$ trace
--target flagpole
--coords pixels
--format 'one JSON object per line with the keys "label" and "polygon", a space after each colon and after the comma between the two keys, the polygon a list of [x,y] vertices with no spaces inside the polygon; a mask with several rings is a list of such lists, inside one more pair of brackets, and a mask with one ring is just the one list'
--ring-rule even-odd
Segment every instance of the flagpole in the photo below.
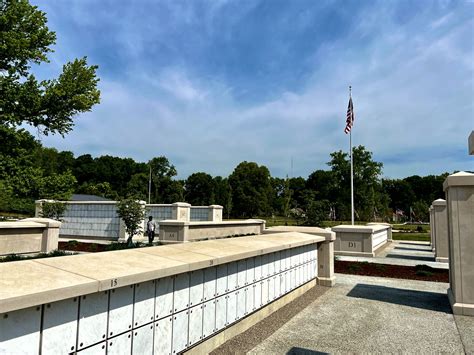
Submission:
{"label": "flagpole", "polygon": [[[353,176],[353,160],[352,141],[352,128],[350,131],[350,164],[351,184],[351,222],[353,226],[354,224],[354,195]],[[351,97],[351,86],[349,86],[349,87],[350,99]]]}
{"label": "flagpole", "polygon": [[152,203],[151,202],[151,175],[152,171],[151,169],[151,165],[150,163],[149,172],[149,176],[148,193],[148,204]]}

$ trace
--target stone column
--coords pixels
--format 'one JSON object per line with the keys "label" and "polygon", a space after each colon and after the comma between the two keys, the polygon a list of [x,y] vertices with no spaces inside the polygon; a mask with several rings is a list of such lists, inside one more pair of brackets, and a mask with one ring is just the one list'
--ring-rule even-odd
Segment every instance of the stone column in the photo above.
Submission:
{"label": "stone column", "polygon": [[223,206],[217,205],[210,205],[208,208],[208,221],[217,222],[222,222],[223,208]]}
{"label": "stone column", "polygon": [[189,227],[190,222],[183,221],[169,220],[163,220],[159,222],[159,240],[164,243],[182,243],[188,241]]}
{"label": "stone column", "polygon": [[448,295],[452,309],[454,314],[463,315],[474,316],[474,174],[463,172],[458,173],[448,176],[444,182],[443,187],[446,194],[449,247],[449,257],[450,287],[448,290]]}
{"label": "stone column", "polygon": [[41,218],[43,204],[47,202],[51,202],[49,203],[55,202],[54,200],[42,199],[35,201],[35,217]]}
{"label": "stone column", "polygon": [[331,287],[335,285],[334,265],[334,242],[336,239],[336,235],[333,231],[331,234],[326,237],[326,241],[318,243],[318,274],[317,281],[318,285],[324,286]]}
{"label": "stone column", "polygon": [[449,256],[448,238],[447,223],[447,216],[446,201],[442,199],[438,199],[432,202],[433,207],[434,221],[435,226],[434,226],[436,245],[435,257],[437,262],[443,262],[447,263]]}
{"label": "stone column", "polygon": [[431,246],[433,253],[435,250],[435,237],[434,232],[435,234],[434,227],[434,216],[433,207],[432,204],[429,208],[430,227],[430,240]]}
{"label": "stone column", "polygon": [[190,209],[191,205],[188,203],[181,202],[177,202],[172,204],[172,220],[184,221],[185,222],[190,222]]}

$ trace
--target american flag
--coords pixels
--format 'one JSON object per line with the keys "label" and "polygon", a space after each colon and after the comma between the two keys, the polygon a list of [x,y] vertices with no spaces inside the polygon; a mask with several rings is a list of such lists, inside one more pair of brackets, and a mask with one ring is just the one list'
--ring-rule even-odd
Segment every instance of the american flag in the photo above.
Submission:
{"label": "american flag", "polygon": [[352,98],[350,97],[348,105],[347,113],[346,118],[346,126],[344,131],[347,135],[350,132],[353,125],[355,116],[353,108]]}

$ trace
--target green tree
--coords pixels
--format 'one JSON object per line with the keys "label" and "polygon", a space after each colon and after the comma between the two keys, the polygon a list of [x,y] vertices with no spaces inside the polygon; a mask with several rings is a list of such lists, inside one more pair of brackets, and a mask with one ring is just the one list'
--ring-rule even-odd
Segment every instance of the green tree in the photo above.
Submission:
{"label": "green tree", "polygon": [[62,72],[56,79],[38,81],[30,72],[31,64],[40,64],[48,61],[47,54],[52,51],[51,46],[55,44],[56,36],[47,26],[46,14],[30,4],[27,0],[3,0],[0,4],[0,34],[1,38],[0,73],[0,125],[14,127],[26,124],[36,127],[45,135],[57,133],[64,135],[72,129],[74,116],[82,112],[90,111],[92,107],[100,101],[100,93],[96,86],[99,80],[96,76],[97,65],[88,66],[86,58],[77,59],[64,65]]}
{"label": "green tree", "polygon": [[186,180],[185,183],[185,201],[193,205],[210,205],[214,203],[215,199],[214,189],[215,185],[212,176],[206,173],[202,172],[192,173]]}
{"label": "green tree", "polygon": [[74,191],[77,180],[69,170],[65,173],[61,174],[54,174],[46,176],[40,178],[38,184],[38,193],[37,197],[44,199],[69,200]]}
{"label": "green tree", "polygon": [[221,176],[217,176],[213,178],[214,186],[214,194],[215,192],[213,204],[217,204],[223,206],[223,216],[227,216],[227,218],[230,218],[230,214],[232,210],[232,192],[227,178],[222,178]]}
{"label": "green tree", "polygon": [[244,161],[237,166],[229,177],[229,183],[232,189],[233,215],[240,217],[250,217],[260,215],[270,215],[271,211],[271,205],[272,187],[270,181],[270,173],[267,167],[259,165],[253,162],[248,162]]}
{"label": "green tree", "polygon": [[148,163],[149,168],[151,168],[152,184],[152,203],[167,203],[170,199],[169,193],[173,192],[173,197],[181,195],[181,199],[172,201],[173,203],[183,199],[183,192],[177,184],[172,182],[172,178],[176,176],[177,174],[176,168],[172,165],[166,157],[161,156],[151,159]]}
{"label": "green tree", "polygon": [[[356,218],[360,220],[371,220],[384,214],[387,207],[388,201],[387,197],[383,194],[380,178],[381,178],[383,163],[373,161],[371,152],[366,150],[364,146],[353,147],[354,183],[354,198]],[[335,201],[337,218],[346,219],[350,219],[350,160],[348,154],[341,151],[331,153],[331,161],[327,164],[331,167],[332,185],[331,189],[334,193],[333,200]]]}
{"label": "green tree", "polygon": [[321,201],[314,201],[310,202],[306,212],[306,219],[305,224],[309,226],[321,226],[321,222],[327,220],[329,215],[329,203],[326,199]]}
{"label": "green tree", "polygon": [[145,217],[146,212],[142,205],[136,200],[132,198],[129,198],[118,201],[117,206],[117,213],[124,223],[126,231],[128,235],[127,243],[130,247],[132,245],[134,236],[140,234],[142,231],[142,223]]}

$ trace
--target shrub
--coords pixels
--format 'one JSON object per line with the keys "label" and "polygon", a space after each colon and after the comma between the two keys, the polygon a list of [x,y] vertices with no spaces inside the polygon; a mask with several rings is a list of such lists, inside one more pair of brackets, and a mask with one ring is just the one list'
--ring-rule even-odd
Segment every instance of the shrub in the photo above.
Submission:
{"label": "shrub", "polygon": [[124,223],[126,231],[129,236],[127,242],[127,246],[132,246],[133,240],[132,242],[133,236],[140,234],[142,232],[142,228],[141,224],[145,217],[146,211],[139,202],[131,198],[126,199],[122,200],[117,203],[117,213]]}
{"label": "shrub", "polygon": [[52,202],[44,202],[42,206],[42,210],[40,214],[41,217],[54,219],[60,221],[63,216],[65,211],[66,211],[67,207],[64,203],[56,201]]}

